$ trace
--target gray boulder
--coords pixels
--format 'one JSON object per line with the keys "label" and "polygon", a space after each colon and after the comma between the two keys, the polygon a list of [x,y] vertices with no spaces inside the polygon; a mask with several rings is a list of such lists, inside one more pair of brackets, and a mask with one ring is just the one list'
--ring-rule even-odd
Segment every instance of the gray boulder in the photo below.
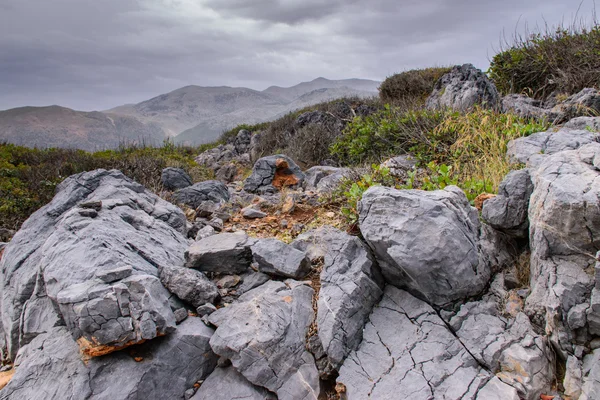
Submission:
{"label": "gray boulder", "polygon": [[316,190],[318,184],[322,179],[334,174],[341,172],[342,170],[341,168],[326,166],[315,166],[310,168],[304,172],[305,178],[304,185],[307,190]]}
{"label": "gray boulder", "polygon": [[210,342],[215,353],[230,360],[234,368],[253,384],[263,387],[276,394],[280,400],[295,399],[317,399],[320,393],[318,373],[313,356],[305,349],[305,341],[307,332],[314,318],[311,302],[313,293],[311,288],[301,283],[289,280],[285,282],[270,281],[261,286],[242,295],[236,303],[216,311],[209,316],[209,322],[218,327]]}
{"label": "gray boulder", "polygon": [[161,179],[163,186],[166,190],[172,191],[185,188],[190,186],[194,183],[191,178],[183,169],[179,168],[168,167],[162,170]]}
{"label": "gray boulder", "polygon": [[136,347],[134,355],[123,352],[114,353],[103,357],[91,359],[86,364],[80,358],[76,344],[64,327],[58,327],[37,337],[28,345],[22,348],[17,359],[17,372],[7,386],[0,393],[0,399],[61,400],[123,400],[146,399],[150,400],[173,399],[183,399],[185,391],[210,374],[216,365],[217,359],[210,347],[209,340],[213,332],[199,318],[189,318],[178,326],[177,331],[167,337],[154,340]]}
{"label": "gray boulder", "polygon": [[261,158],[257,160],[253,168],[252,175],[245,180],[244,185],[244,190],[251,193],[257,193],[261,194],[268,193],[274,193],[283,187],[295,187],[302,186],[305,176],[293,160],[286,156],[281,154]]}
{"label": "gray boulder", "polygon": [[200,206],[202,202],[209,201],[216,203],[221,203],[229,201],[230,197],[227,187],[224,183],[215,180],[213,181],[206,181],[197,183],[191,186],[177,191],[173,193],[173,199],[175,203],[183,204],[195,209]]}
{"label": "gray boulder", "polygon": [[529,200],[533,190],[533,186],[528,169],[523,170],[511,171],[505,178],[500,185],[497,196],[488,200],[483,203],[482,216],[485,221],[494,228],[511,235],[518,237],[527,237],[528,233],[528,212]]}
{"label": "gray boulder", "polygon": [[[391,286],[386,286],[380,305],[374,308],[364,329],[362,342],[357,350],[351,352],[341,368],[337,382],[346,386],[347,400],[364,399],[392,400],[399,399],[423,400],[428,399],[478,399],[478,393],[492,377],[468,352],[429,305],[406,292]],[[502,392],[510,394],[512,390],[508,385],[500,385]]]}
{"label": "gray boulder", "polygon": [[562,113],[545,107],[542,101],[520,94],[511,94],[502,98],[502,111],[506,113],[510,112],[524,118],[533,118],[540,119],[544,118],[549,121],[553,121],[562,119]]}
{"label": "gray boulder", "polygon": [[131,345],[171,333],[175,330],[176,319],[169,305],[169,295],[156,277],[148,275],[134,275],[111,285],[91,280],[71,286],[59,292],[56,300],[65,323],[80,347],[83,354],[94,357],[104,355]]}
{"label": "gray boulder", "polygon": [[249,206],[241,210],[242,212],[243,217],[249,219],[258,219],[265,218],[268,214],[262,211],[255,206]]}
{"label": "gray boulder", "polygon": [[263,388],[256,386],[251,383],[233,368],[232,366],[224,368],[216,368],[212,374],[206,379],[191,400],[229,400],[233,399],[254,400],[276,400],[276,396]]}
{"label": "gray boulder", "polygon": [[[529,209],[531,258],[531,293],[527,299],[525,310],[539,326],[543,326],[557,348],[565,352],[564,356],[575,353],[576,346],[589,341],[588,332],[589,327],[586,318],[586,309],[594,310],[592,290],[596,284],[594,272],[596,250],[600,247],[600,179],[600,143],[591,143],[574,150],[560,152],[546,157],[538,168],[532,171],[532,180],[535,188],[531,197]],[[595,312],[589,311],[590,321],[594,320]]]}
{"label": "gray boulder", "polygon": [[427,100],[426,107],[430,109],[449,108],[464,111],[472,108],[476,105],[481,105],[488,108],[496,108],[499,104],[500,100],[500,96],[495,86],[482,71],[476,68],[471,64],[465,64],[461,66],[454,66],[451,71],[441,77],[435,85],[432,93]]}
{"label": "gray boulder", "polygon": [[540,398],[540,394],[547,393],[551,390],[554,378],[554,355],[547,340],[535,332],[527,316],[522,313],[517,314],[516,318],[508,320],[498,314],[496,301],[479,301],[462,305],[459,312],[448,321],[450,326],[462,343],[481,365],[484,365],[504,382],[517,389],[519,395],[528,400],[536,400]]}
{"label": "gray boulder", "polygon": [[[137,293],[167,293],[158,281],[150,278],[158,275],[157,267],[183,264],[183,252],[187,247],[185,216],[179,208],[164,201],[117,171],[97,170],[72,176],[59,185],[54,199],[30,217],[6,248],[0,263],[2,290],[2,321],[6,335],[9,355],[13,360],[19,348],[37,336],[52,329],[63,316],[59,315],[58,293],[81,283],[90,287],[103,286],[120,287],[120,280],[105,285],[96,277],[104,271],[109,272],[124,266],[132,266],[128,290],[134,286]],[[165,332],[169,330],[173,316],[171,311],[163,308],[159,298],[144,304],[149,307],[153,304],[156,308],[147,310],[152,321],[164,320]],[[107,299],[102,305],[114,310],[117,304],[109,305]],[[140,275],[147,277],[134,284],[135,277]]]}
{"label": "gray boulder", "polygon": [[298,250],[277,239],[271,238],[266,239],[258,239],[251,247],[254,259],[258,266],[260,272],[287,278],[302,279],[310,272],[311,267],[311,263],[305,253]]}
{"label": "gray boulder", "polygon": [[565,128],[576,130],[588,130],[598,132],[600,132],[600,117],[578,117],[572,119],[565,124],[564,127]]}
{"label": "gray boulder", "polygon": [[185,267],[197,269],[204,272],[212,272],[234,274],[245,272],[249,268],[252,261],[252,255],[251,246],[253,242],[246,234],[240,233],[223,233],[210,236],[193,243],[185,253]]}
{"label": "gray boulder", "polygon": [[250,146],[252,133],[247,130],[241,129],[236,136],[233,142],[233,145],[237,154],[241,154],[249,152]]}
{"label": "gray boulder", "polygon": [[372,309],[382,296],[383,290],[383,279],[378,268],[367,247],[357,238],[331,227],[324,227],[302,235],[294,242],[295,246],[319,247],[324,249],[324,265],[320,276],[321,288],[319,293],[317,319],[318,335],[331,368],[338,369],[350,352],[357,349],[362,339],[363,328]]}
{"label": "gray boulder", "polygon": [[514,163],[521,163],[533,167],[537,167],[545,157],[567,150],[574,150],[586,144],[600,141],[600,133],[587,131],[586,129],[579,130],[564,128],[557,130],[552,129],[548,131],[535,133],[529,136],[516,139],[510,141],[507,146],[507,156],[509,160]]}
{"label": "gray boulder", "polygon": [[160,281],[168,290],[182,300],[187,302],[196,307],[200,306],[207,303],[213,303],[219,295],[219,291],[215,284],[211,281],[201,272],[192,269],[180,267],[162,267],[160,270]]}
{"label": "gray boulder", "polygon": [[399,190],[380,186],[368,188],[359,204],[359,218],[360,228],[364,238],[373,251],[387,282],[397,287],[405,289],[433,304],[440,306],[481,293],[488,282],[491,274],[490,266],[479,257],[479,237],[480,225],[477,210],[471,206],[463,192],[453,185],[437,191]]}

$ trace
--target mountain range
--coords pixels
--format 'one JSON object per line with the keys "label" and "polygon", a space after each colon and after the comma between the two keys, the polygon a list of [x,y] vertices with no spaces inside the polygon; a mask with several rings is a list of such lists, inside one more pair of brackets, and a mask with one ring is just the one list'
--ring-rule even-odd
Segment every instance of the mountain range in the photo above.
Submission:
{"label": "mountain range", "polygon": [[272,86],[263,91],[240,87],[213,87],[187,86],[136,104],[127,104],[104,111],[84,112],[58,106],[17,108],[0,112],[0,142],[6,142],[32,147],[53,147],[76,148],[92,151],[116,147],[122,143],[142,142],[153,145],[162,143],[164,139],[169,138],[180,144],[195,145],[213,141],[223,132],[243,123],[252,124],[272,120],[289,112],[321,102],[349,96],[369,97],[376,95],[380,82],[360,79],[332,80],[318,78],[287,88]]}

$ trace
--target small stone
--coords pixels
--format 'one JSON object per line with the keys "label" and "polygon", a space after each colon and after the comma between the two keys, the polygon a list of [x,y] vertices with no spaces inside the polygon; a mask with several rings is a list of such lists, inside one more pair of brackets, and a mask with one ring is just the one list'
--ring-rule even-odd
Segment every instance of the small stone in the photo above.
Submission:
{"label": "small stone", "polygon": [[288,228],[288,221],[286,220],[281,220],[280,223],[281,228],[285,229]]}
{"label": "small stone", "polygon": [[96,218],[98,216],[98,212],[92,209],[81,209],[83,210],[79,210],[79,214],[84,217],[92,218]]}
{"label": "small stone", "polygon": [[211,314],[218,309],[211,303],[207,303],[198,307],[197,307],[196,311],[198,315],[198,316],[202,317],[207,316]]}
{"label": "small stone", "polygon": [[223,220],[219,218],[213,218],[207,223],[211,226],[217,231],[219,232],[223,230],[224,224]]}
{"label": "small stone", "polygon": [[216,233],[215,229],[212,226],[208,225],[206,226],[205,226],[197,232],[197,233],[194,240],[199,241],[208,237],[215,235]]}
{"label": "small stone", "polygon": [[299,224],[294,224],[291,231],[292,235],[298,235],[304,230],[305,226],[306,225],[302,224],[298,223]]}
{"label": "small stone", "polygon": [[196,391],[192,388],[187,390],[186,390],[184,394],[184,398],[185,400],[189,400],[194,396],[195,392]]}
{"label": "small stone", "polygon": [[250,206],[243,209],[242,212],[243,217],[249,219],[257,219],[266,217],[267,215],[266,213],[253,207],[254,206]]}
{"label": "small stone", "polygon": [[223,277],[216,282],[217,287],[219,288],[228,289],[237,286],[241,281],[241,277],[237,275],[228,275]]}
{"label": "small stone", "polygon": [[181,309],[177,309],[174,313],[177,325],[178,324],[179,324],[185,320],[188,316],[188,313],[186,309],[184,308],[179,308]]}
{"label": "small stone", "polygon": [[328,218],[333,218],[335,217],[335,213],[333,212],[329,212],[325,213],[325,216]]}
{"label": "small stone", "polygon": [[281,210],[281,212],[285,214],[289,214],[293,212],[294,211],[296,206],[296,202],[294,198],[294,196],[288,195],[286,198]]}

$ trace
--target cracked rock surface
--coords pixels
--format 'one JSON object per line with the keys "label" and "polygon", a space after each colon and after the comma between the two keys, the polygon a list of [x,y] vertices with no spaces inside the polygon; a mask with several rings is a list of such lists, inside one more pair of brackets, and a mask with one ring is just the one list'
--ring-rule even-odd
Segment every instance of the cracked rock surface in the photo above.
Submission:
{"label": "cracked rock surface", "polygon": [[[374,308],[365,327],[363,341],[356,351],[351,352],[341,368],[337,381],[345,385],[348,399],[375,399],[379,400],[394,399],[476,399],[478,391],[485,386],[492,377],[467,351],[458,339],[453,335],[444,322],[429,305],[404,291],[388,285],[385,289],[383,298],[378,306]],[[500,385],[507,394],[515,391],[507,385]]]}
{"label": "cracked rock surface", "polygon": [[222,233],[207,237],[193,243],[185,253],[185,267],[197,269],[204,272],[209,272],[228,273],[235,274],[244,272],[249,268],[252,261],[252,255],[251,246],[255,240],[248,238],[247,234],[239,233]]}
{"label": "cracked rock surface", "polygon": [[193,182],[190,176],[181,168],[168,167],[163,169],[161,175],[161,181],[165,189],[172,191],[185,188],[191,186]]}
{"label": "cracked rock surface", "polygon": [[298,250],[277,239],[271,238],[266,239],[258,239],[251,247],[254,259],[258,266],[259,271],[265,273],[280,276],[285,278],[302,279],[310,272],[311,265],[310,261],[304,252]]}
{"label": "cracked rock surface", "polygon": [[219,181],[214,180],[212,181],[208,181],[200,182],[190,186],[180,189],[173,193],[173,200],[177,203],[184,204],[194,209],[200,206],[203,202],[210,201],[219,204],[228,201],[230,197],[228,189],[226,185]]}
{"label": "cracked rock surface", "polygon": [[231,366],[224,368],[216,368],[212,374],[206,379],[191,400],[277,400],[276,396],[265,389],[252,384]]}
{"label": "cracked rock surface", "polygon": [[[187,246],[185,216],[180,209],[154,195],[118,171],[95,170],[69,177],[57,187],[57,193],[53,200],[30,217],[6,248],[0,263],[2,278],[2,321],[6,336],[9,357],[13,360],[20,347],[62,322],[57,300],[58,293],[64,289],[88,282],[93,287],[99,280],[95,275],[104,271],[113,271],[124,266],[131,266],[133,277],[140,275],[156,277],[160,266],[183,264],[183,253]],[[170,309],[163,312],[162,307],[148,312],[167,321],[173,317]],[[154,285],[151,278],[139,283]],[[152,288],[139,287],[140,293],[146,290],[153,292]],[[36,312],[41,303],[45,312]],[[115,309],[116,303],[108,308]]]}
{"label": "cracked rock surface", "polygon": [[209,341],[213,331],[197,318],[189,318],[178,326],[177,332],[169,336],[145,343],[135,348],[135,353],[120,352],[89,360],[86,365],[80,358],[76,344],[67,330],[63,327],[57,327],[44,334],[37,336],[32,342],[21,349],[17,358],[17,372],[7,386],[0,393],[0,399],[16,399],[41,400],[55,399],[74,400],[123,400],[146,399],[150,400],[173,399],[183,399],[185,391],[212,372],[216,364],[217,358],[210,348]]}
{"label": "cracked rock surface", "polygon": [[242,295],[236,303],[210,314],[209,321],[218,327],[210,341],[211,346],[215,353],[230,360],[234,368],[253,384],[267,389],[277,394],[279,400],[294,399],[317,399],[319,392],[319,377],[313,356],[305,349],[305,340],[308,329],[314,318],[311,302],[314,291],[308,286],[299,282],[289,280],[285,282],[270,281]]}
{"label": "cracked rock surface", "polygon": [[477,210],[471,207],[463,191],[454,186],[449,186],[442,190],[428,192],[417,190],[399,190],[378,186],[368,188],[359,204],[359,219],[361,232],[379,262],[383,275],[388,283],[407,290],[433,304],[442,305],[481,293],[490,279],[490,267],[479,255],[479,234],[480,226]]}
{"label": "cracked rock surface", "polygon": [[198,307],[207,303],[213,303],[219,295],[217,286],[205,276],[202,272],[187,268],[181,267],[162,267],[160,270],[160,281],[170,292],[174,294],[180,299],[187,302],[195,307]]}

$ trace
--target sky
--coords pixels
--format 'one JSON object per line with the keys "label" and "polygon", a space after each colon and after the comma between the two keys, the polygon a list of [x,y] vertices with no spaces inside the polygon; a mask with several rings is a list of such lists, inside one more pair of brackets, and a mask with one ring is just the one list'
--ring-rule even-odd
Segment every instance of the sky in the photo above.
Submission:
{"label": "sky", "polygon": [[470,63],[485,70],[503,38],[540,26],[572,21],[575,16],[589,20],[594,9],[593,0],[419,0],[0,0],[0,110],[28,105],[39,106],[56,104],[80,110],[103,110],[127,103],[136,103],[187,85],[214,86],[242,86],[264,91],[269,85],[290,86],[322,76],[331,79],[360,78],[382,80],[391,74],[413,68]]}

